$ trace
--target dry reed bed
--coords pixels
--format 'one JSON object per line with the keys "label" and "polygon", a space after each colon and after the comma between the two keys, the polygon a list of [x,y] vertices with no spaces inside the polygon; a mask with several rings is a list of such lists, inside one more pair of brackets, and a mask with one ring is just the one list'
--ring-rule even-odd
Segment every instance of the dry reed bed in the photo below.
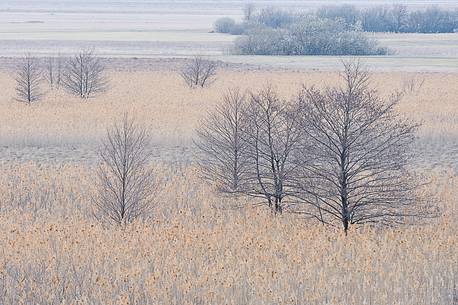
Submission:
{"label": "dry reed bed", "polygon": [[[230,204],[229,200],[216,197],[205,184],[200,183],[193,168],[174,169],[160,168],[157,173],[165,178],[165,188],[158,198],[153,221],[135,224],[125,229],[102,226],[91,217],[90,201],[93,169],[77,165],[41,166],[31,163],[3,165],[0,185],[1,203],[10,202],[15,209],[3,207],[0,220],[0,303],[9,304],[360,304],[452,304],[458,272],[458,232],[456,199],[458,194],[458,178],[452,175],[433,176],[431,186],[437,194],[445,215],[431,224],[393,229],[365,229],[353,231],[348,237],[336,231],[291,215],[275,217],[263,209],[222,210]],[[49,194],[43,198],[43,189]]]}
{"label": "dry reed bed", "polygon": [[[140,120],[151,128],[154,140],[171,144],[189,144],[195,126],[204,113],[218,102],[227,87],[239,87],[243,89],[257,89],[272,83],[285,98],[293,98],[301,84],[321,86],[335,84],[338,80],[337,74],[328,72],[283,72],[269,71],[234,72],[222,71],[219,75],[219,80],[210,88],[202,90],[193,90],[186,88],[176,72],[110,72],[111,88],[107,94],[87,101],[81,101],[60,92],[49,92],[44,100],[30,107],[13,101],[14,93],[14,80],[11,74],[0,73],[0,88],[2,92],[0,99],[0,137],[2,145],[55,145],[88,143],[92,144],[98,140],[107,126],[124,111],[136,113]],[[458,134],[458,108],[456,104],[458,75],[433,73],[418,74],[408,73],[374,73],[374,84],[382,92],[391,92],[396,89],[401,89],[413,79],[418,84],[425,78],[423,86],[414,92],[406,95],[400,107],[401,111],[425,123],[421,134],[427,138],[454,137]]]}
{"label": "dry reed bed", "polygon": [[[458,227],[457,218],[458,177],[449,169],[426,174],[431,178],[430,189],[436,194],[444,215],[425,225],[380,230],[367,228],[351,232],[346,238],[338,231],[320,226],[293,215],[274,217],[263,209],[222,209],[235,205],[231,200],[217,197],[197,176],[194,167],[156,164],[165,185],[159,195],[153,221],[135,224],[123,230],[100,225],[91,217],[94,169],[85,163],[52,165],[48,164],[4,162],[0,166],[0,304],[376,304],[431,304],[446,305],[458,298]],[[61,93],[51,93],[42,102],[30,107],[12,101],[14,83],[10,75],[0,74],[0,145],[91,145],[98,141],[108,124],[125,110],[136,113],[141,121],[150,127],[155,141],[180,145],[189,145],[195,126],[204,113],[214,105],[227,87],[259,88],[270,82],[286,97],[291,97],[302,84],[322,86],[337,81],[336,73],[257,72],[222,72],[219,81],[209,89],[192,91],[185,87],[174,73],[112,73],[112,89],[105,95],[86,102],[71,98]],[[458,108],[456,104],[458,74],[437,74],[380,73],[374,75],[374,82],[383,92],[402,87],[404,82],[415,77],[425,77],[424,87],[406,95],[399,110],[425,123],[420,133],[423,139],[441,145],[458,136]]]}

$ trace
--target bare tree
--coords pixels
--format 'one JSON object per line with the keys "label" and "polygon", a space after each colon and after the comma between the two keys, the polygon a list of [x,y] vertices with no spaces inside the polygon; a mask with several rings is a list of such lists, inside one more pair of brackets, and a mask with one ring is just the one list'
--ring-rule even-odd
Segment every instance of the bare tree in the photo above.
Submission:
{"label": "bare tree", "polygon": [[217,62],[213,61],[207,60],[197,55],[184,65],[180,72],[180,75],[188,86],[191,88],[201,87],[202,88],[209,85],[215,81],[216,77],[217,67],[218,67]]}
{"label": "bare tree", "polygon": [[148,149],[148,134],[145,129],[138,125],[134,119],[125,114],[121,122],[114,124],[112,128],[107,131],[107,135],[100,152],[100,158],[101,162],[98,168],[98,195],[95,201],[97,211],[96,215],[101,219],[123,225],[127,224],[140,217],[148,217],[154,205],[154,196],[157,191],[157,182],[154,176],[153,170],[149,163],[150,152]]}
{"label": "bare tree", "polygon": [[82,98],[89,98],[98,93],[104,92],[108,86],[108,80],[105,74],[105,68],[101,59],[95,56],[94,51],[84,50],[68,60],[63,73],[62,84],[65,89],[70,93],[78,96]]}
{"label": "bare tree", "polygon": [[248,159],[246,153],[247,148],[245,143],[242,138],[242,133],[246,124],[244,117],[244,113],[246,106],[246,95],[237,89],[229,89],[223,99],[223,103],[217,106],[215,110],[208,115],[206,119],[202,121],[200,127],[197,131],[197,137],[196,144],[201,153],[201,157],[199,163],[203,178],[215,184],[220,192],[231,194],[242,193],[246,185],[248,170]]}
{"label": "bare tree", "polygon": [[399,95],[392,96],[389,100],[385,100],[369,87],[369,75],[357,61],[344,62],[345,70],[343,74],[344,87],[321,90],[305,87],[299,100],[303,121],[303,129],[305,133],[303,148],[304,161],[301,166],[303,170],[301,187],[298,191],[302,193],[301,199],[308,204],[304,212],[324,223],[332,225],[340,224],[346,233],[351,225],[370,223],[392,224],[405,222],[409,218],[431,216],[432,209],[419,200],[416,195],[418,184],[408,170],[409,162],[412,158],[411,148],[418,125],[396,113],[395,108],[399,100]]}
{"label": "bare tree", "polygon": [[41,69],[39,63],[37,59],[28,54],[24,57],[23,62],[19,68],[17,73],[16,80],[16,100],[30,104],[37,101],[41,99],[42,95],[41,91],[40,86],[42,80],[41,73]]}
{"label": "bare tree", "polygon": [[53,57],[49,57],[46,59],[45,74],[45,78],[52,90],[53,89],[59,89],[61,85],[62,79],[63,60],[60,54],[57,54],[59,55]]}
{"label": "bare tree", "polygon": [[291,109],[291,105],[279,98],[270,87],[257,93],[252,93],[246,113],[247,125],[242,136],[247,143],[248,159],[250,161],[249,178],[246,191],[247,195],[261,198],[265,201],[275,214],[280,213],[289,205],[284,199],[292,193],[296,175],[297,165],[295,161],[295,152],[300,142],[302,132],[296,112]]}
{"label": "bare tree", "polygon": [[220,192],[227,194],[240,194],[261,199],[257,204],[268,205],[275,214],[283,212],[290,202],[286,202],[285,198],[292,194],[292,186],[296,184],[295,180],[298,166],[296,162],[300,139],[302,133],[296,111],[291,110],[292,105],[279,98],[270,87],[255,93],[250,93],[248,98],[237,90],[231,90],[225,95],[223,103],[216,108],[202,123],[197,132],[198,138],[196,143],[201,153],[200,166],[204,178],[217,185]]}

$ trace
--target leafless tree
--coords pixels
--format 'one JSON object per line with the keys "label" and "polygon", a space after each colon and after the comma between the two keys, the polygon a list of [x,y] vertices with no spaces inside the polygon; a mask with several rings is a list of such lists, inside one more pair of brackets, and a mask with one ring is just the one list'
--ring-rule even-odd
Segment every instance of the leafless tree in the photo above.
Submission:
{"label": "leafless tree", "polygon": [[95,56],[94,52],[89,50],[83,50],[76,55],[69,59],[65,66],[63,73],[62,82],[63,87],[70,93],[78,96],[82,98],[89,98],[98,93],[104,92],[108,86],[108,80],[105,74],[105,68],[103,64],[102,59]]}
{"label": "leafless tree", "polygon": [[28,54],[24,57],[23,62],[19,68],[16,77],[16,100],[30,104],[37,101],[41,99],[42,95],[41,89],[40,87],[42,79],[41,74],[41,69],[39,63],[37,59]]}
{"label": "leafless tree", "polygon": [[302,124],[305,135],[303,141],[302,186],[298,188],[307,207],[304,212],[324,223],[332,225],[341,224],[346,234],[350,226],[368,223],[394,224],[418,217],[432,216],[433,209],[416,196],[418,184],[408,170],[409,162],[412,158],[411,148],[418,125],[399,115],[395,109],[399,99],[398,95],[392,96],[389,100],[385,100],[369,87],[369,75],[357,61],[344,62],[343,78],[345,85],[341,88],[332,88],[325,90],[319,90],[312,88],[304,88],[299,101],[303,120]]}
{"label": "leafless tree", "polygon": [[200,165],[204,178],[215,183],[220,191],[226,194],[240,194],[260,199],[259,204],[268,205],[275,214],[282,213],[289,203],[285,199],[292,191],[298,167],[296,161],[302,132],[296,112],[291,109],[292,105],[279,98],[271,87],[258,92],[250,93],[248,97],[237,90],[230,90],[226,95],[222,104],[204,120],[197,131],[198,137],[196,143],[201,153]]}
{"label": "leafless tree", "polygon": [[216,74],[218,65],[217,62],[205,59],[199,56],[196,56],[186,63],[179,73],[187,85],[191,88],[201,87],[202,88],[209,85],[214,82],[216,78]]}
{"label": "leafless tree", "polygon": [[295,152],[300,142],[302,132],[296,112],[291,109],[291,105],[278,97],[270,87],[257,93],[252,93],[246,113],[247,125],[243,133],[243,138],[247,145],[248,160],[250,161],[249,178],[246,191],[247,195],[262,198],[275,213],[281,213],[288,204],[284,199],[291,194],[297,170],[297,163],[295,159]]}
{"label": "leafless tree", "polygon": [[215,184],[220,192],[228,194],[242,193],[246,184],[248,172],[247,146],[242,137],[242,133],[246,124],[244,117],[244,113],[246,106],[246,94],[241,93],[239,89],[229,89],[223,99],[223,103],[217,106],[215,110],[208,115],[197,130],[197,139],[195,143],[200,151],[201,155],[199,162],[203,178]]}
{"label": "leafless tree", "polygon": [[154,204],[154,196],[157,191],[157,179],[155,179],[153,169],[149,163],[150,152],[148,148],[148,134],[146,130],[137,124],[133,118],[125,114],[121,122],[114,124],[112,128],[107,131],[107,135],[100,152],[100,158],[101,162],[98,168],[98,193],[95,202],[97,210],[96,215],[101,219],[116,223],[122,225],[129,223],[138,218],[149,216]]}
{"label": "leafless tree", "polygon": [[53,89],[59,89],[61,85],[62,80],[62,76],[63,62],[62,57],[59,53],[58,55],[53,57],[49,57],[46,59],[45,74],[45,78],[52,90]]}

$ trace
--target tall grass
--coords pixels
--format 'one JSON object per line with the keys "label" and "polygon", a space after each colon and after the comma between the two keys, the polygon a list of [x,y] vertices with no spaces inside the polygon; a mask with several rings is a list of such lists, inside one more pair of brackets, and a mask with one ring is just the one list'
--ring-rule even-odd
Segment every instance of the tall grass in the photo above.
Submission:
{"label": "tall grass", "polygon": [[451,304],[458,273],[458,225],[454,220],[458,215],[455,201],[458,195],[458,177],[437,177],[432,187],[437,188],[445,216],[426,225],[388,229],[360,228],[346,237],[338,231],[289,215],[274,218],[267,210],[248,208],[235,210],[223,209],[231,203],[214,195],[197,177],[193,168],[175,169],[160,169],[159,173],[168,178],[159,200],[160,204],[155,212],[155,220],[147,223],[137,223],[124,229],[102,226],[91,217],[90,195],[93,170],[79,165],[59,167],[17,164],[2,168],[4,178],[0,182],[1,202],[10,204],[10,208],[3,207],[0,219],[0,303],[5,304],[400,304]]}
{"label": "tall grass", "polygon": [[[443,215],[434,221],[419,225],[380,229],[367,227],[352,231],[346,238],[341,232],[292,215],[273,217],[268,210],[253,207],[250,202],[237,202],[217,196],[201,181],[192,165],[157,163],[157,172],[164,182],[152,221],[135,223],[123,229],[98,223],[92,216],[92,205],[94,168],[91,162],[65,163],[50,156],[48,162],[0,162],[0,304],[351,304],[448,305],[458,298],[458,205],[458,177],[451,168],[455,162],[435,154],[436,171],[421,171],[431,183],[427,187],[435,193]],[[303,83],[323,86],[338,80],[335,73],[247,72],[221,72],[220,80],[211,88],[197,91],[185,88],[176,74],[112,73],[113,89],[106,95],[84,103],[54,92],[41,102],[28,108],[9,99],[11,79],[0,74],[0,83],[5,89],[0,99],[0,145],[14,147],[36,143],[45,149],[53,145],[95,145],[109,123],[126,109],[138,113],[140,121],[150,127],[157,139],[184,146],[189,144],[199,118],[218,101],[221,92],[228,86],[257,89],[271,81],[286,98]],[[403,100],[399,110],[425,122],[420,135],[423,142],[443,146],[458,135],[456,75],[428,74],[421,89]],[[406,74],[382,73],[375,76],[376,86],[385,91],[401,87]]]}

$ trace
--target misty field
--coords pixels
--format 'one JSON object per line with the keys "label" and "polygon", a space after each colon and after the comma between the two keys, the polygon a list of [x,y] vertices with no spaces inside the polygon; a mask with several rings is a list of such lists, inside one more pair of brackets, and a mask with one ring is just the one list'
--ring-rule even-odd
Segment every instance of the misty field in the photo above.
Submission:
{"label": "misty field", "polygon": [[[195,164],[195,129],[203,117],[217,105],[228,88],[259,89],[271,84],[284,98],[291,98],[302,84],[322,87],[340,82],[336,72],[303,72],[233,69],[219,70],[217,81],[209,88],[189,90],[175,71],[109,71],[110,91],[98,97],[85,100],[72,97],[59,90],[49,91],[42,100],[30,106],[14,101],[14,79],[10,73],[0,72],[0,168],[0,304],[356,304],[457,304],[458,300],[458,153],[458,75],[442,73],[377,72],[373,74],[373,83],[384,95],[396,90],[405,92],[398,111],[422,123],[415,149],[419,154],[413,166],[429,183],[421,188],[441,209],[441,217],[411,226],[353,229],[346,237],[342,232],[292,214],[274,215],[267,209],[255,206],[251,200],[229,198],[216,194],[211,187],[200,179]],[[153,221],[137,222],[124,228],[102,224],[94,218],[95,170],[98,146],[108,126],[121,117],[126,110],[150,131],[156,176],[160,178],[162,187],[156,198]]]}

